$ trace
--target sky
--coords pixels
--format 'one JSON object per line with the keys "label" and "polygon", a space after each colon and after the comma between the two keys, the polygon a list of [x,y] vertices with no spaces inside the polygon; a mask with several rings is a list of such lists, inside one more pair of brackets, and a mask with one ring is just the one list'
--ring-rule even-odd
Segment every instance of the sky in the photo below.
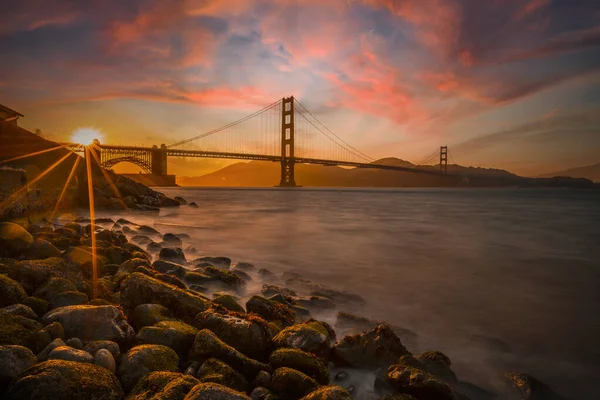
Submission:
{"label": "sky", "polygon": [[[69,140],[76,130],[87,126],[99,131],[103,142],[147,146],[178,141],[227,124],[283,97],[293,95],[333,132],[372,158],[395,157],[418,163],[442,145],[449,145],[451,160],[463,165],[502,168],[527,176],[600,162],[600,0],[84,0],[21,0],[4,3],[0,39],[0,103],[25,114],[19,125],[32,130],[39,129],[52,140]],[[168,172],[180,175],[199,175],[226,165],[224,160],[171,159]]]}

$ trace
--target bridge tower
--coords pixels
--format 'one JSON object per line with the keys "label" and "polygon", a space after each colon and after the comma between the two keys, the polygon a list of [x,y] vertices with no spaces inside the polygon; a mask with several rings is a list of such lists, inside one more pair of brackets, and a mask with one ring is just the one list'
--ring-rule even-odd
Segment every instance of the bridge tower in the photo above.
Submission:
{"label": "bridge tower", "polygon": [[282,187],[296,187],[294,172],[295,161],[294,150],[294,136],[295,132],[294,117],[294,97],[292,96],[287,98],[283,98],[282,102],[281,151],[281,178],[279,186]]}
{"label": "bridge tower", "polygon": [[151,156],[152,174],[155,175],[160,175],[164,176],[167,175],[167,148],[165,144],[161,144],[160,148],[155,145],[152,148],[151,152]]}
{"label": "bridge tower", "polygon": [[448,151],[448,147],[446,146],[441,146],[440,149],[440,163],[439,161],[440,166],[440,170],[445,174],[447,174],[447,167]]}

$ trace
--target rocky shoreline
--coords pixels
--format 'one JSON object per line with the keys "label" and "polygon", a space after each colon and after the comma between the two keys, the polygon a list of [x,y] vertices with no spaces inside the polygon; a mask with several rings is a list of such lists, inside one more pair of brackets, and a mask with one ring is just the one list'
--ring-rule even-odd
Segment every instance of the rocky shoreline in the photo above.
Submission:
{"label": "rocky shoreline", "polygon": [[[408,400],[495,399],[497,394],[460,380],[452,370],[450,358],[438,351],[429,351],[416,355],[418,337],[414,332],[342,311],[358,309],[365,301],[358,295],[314,284],[296,273],[278,274],[244,262],[233,263],[228,257],[197,257],[199,251],[186,245],[187,235],[162,232],[127,220],[96,219],[97,281],[93,281],[90,220],[81,219],[59,226],[32,224],[25,226],[0,221],[0,399],[181,399],[189,400],[212,399],[365,399]],[[548,386],[528,374],[511,372],[505,375],[507,387],[512,386],[515,399],[561,399]],[[335,322],[328,324],[318,316],[337,311]],[[354,383],[368,378],[372,383],[367,393]]]}

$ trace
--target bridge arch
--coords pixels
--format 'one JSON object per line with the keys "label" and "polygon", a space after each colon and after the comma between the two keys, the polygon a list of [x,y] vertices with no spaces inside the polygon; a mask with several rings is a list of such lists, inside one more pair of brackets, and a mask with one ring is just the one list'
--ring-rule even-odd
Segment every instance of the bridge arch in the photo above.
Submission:
{"label": "bridge arch", "polygon": [[141,158],[134,156],[123,156],[121,157],[117,157],[111,158],[102,162],[104,168],[108,169],[112,169],[116,165],[122,162],[128,162],[133,164],[139,167],[146,173],[151,174],[152,172],[152,165],[147,161]]}

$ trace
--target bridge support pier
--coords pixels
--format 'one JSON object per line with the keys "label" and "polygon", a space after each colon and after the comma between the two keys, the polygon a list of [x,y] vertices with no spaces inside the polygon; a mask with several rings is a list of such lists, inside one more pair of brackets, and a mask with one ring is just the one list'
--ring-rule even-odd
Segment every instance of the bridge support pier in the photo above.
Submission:
{"label": "bridge support pier", "polygon": [[151,158],[152,172],[153,175],[158,175],[163,176],[167,175],[167,148],[165,144],[161,144],[160,148],[155,145],[152,148]]}
{"label": "bridge support pier", "polygon": [[282,99],[282,106],[281,147],[281,178],[279,187],[297,187],[294,174],[295,161],[294,150],[294,137],[295,133],[294,116],[294,99],[292,95],[291,97]]}

